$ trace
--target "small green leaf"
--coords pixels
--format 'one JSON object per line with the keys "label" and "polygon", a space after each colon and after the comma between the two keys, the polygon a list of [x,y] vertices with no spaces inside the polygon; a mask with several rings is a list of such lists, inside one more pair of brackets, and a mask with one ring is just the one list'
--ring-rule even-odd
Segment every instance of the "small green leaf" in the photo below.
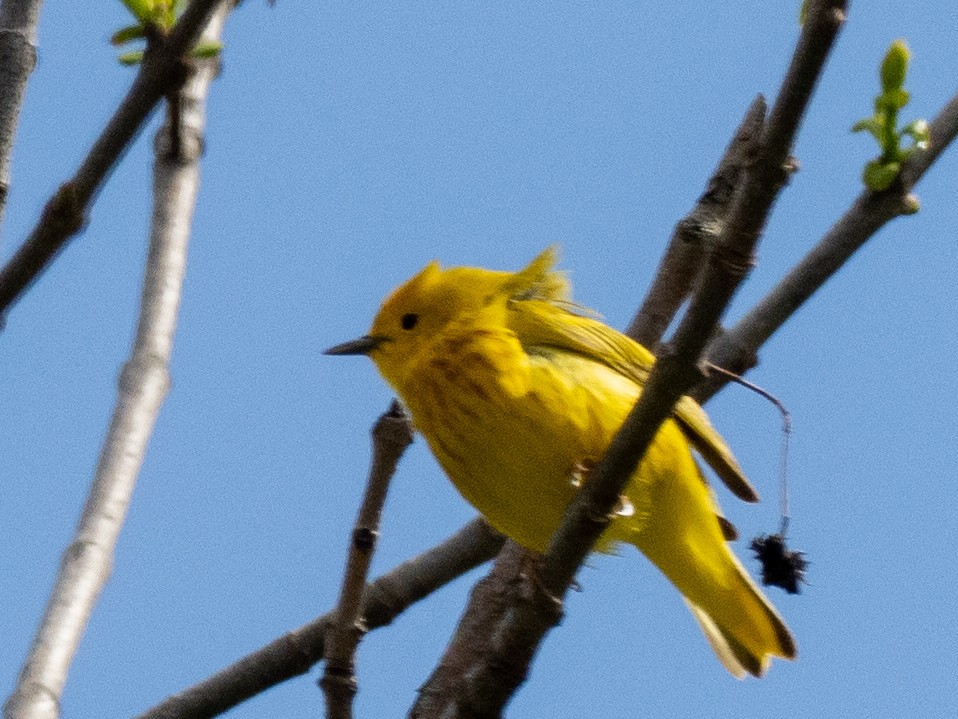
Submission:
{"label": "small green leaf", "polygon": [[192,56],[198,58],[212,58],[218,56],[223,47],[222,43],[217,41],[204,41],[197,44],[197,45],[192,52]]}
{"label": "small green leaf", "polygon": [[907,46],[903,40],[896,40],[890,47],[882,63],[880,73],[882,88],[886,93],[903,87],[910,57],[910,53]]}
{"label": "small green leaf", "polygon": [[884,123],[880,121],[880,116],[860,120],[853,125],[851,129],[852,132],[868,132],[873,135],[876,139],[879,139],[884,127]]}
{"label": "small green leaf", "polygon": [[153,18],[155,11],[155,0],[122,0],[123,3],[134,16],[140,21],[144,23],[149,21]]}
{"label": "small green leaf", "polygon": [[900,170],[900,163],[896,162],[883,163],[878,160],[873,160],[866,164],[863,174],[863,180],[865,184],[870,190],[878,192],[885,190],[893,183]]}
{"label": "small green leaf", "polygon": [[875,105],[877,112],[896,112],[908,104],[911,95],[905,90],[901,88],[896,89],[886,90],[876,98]]}
{"label": "small green leaf", "polygon": [[156,22],[161,28],[168,30],[174,26],[176,21],[176,16],[172,2],[161,9],[163,10],[157,13]]}
{"label": "small green leaf", "polygon": [[123,28],[115,32],[110,39],[111,44],[115,46],[119,46],[144,37],[145,33],[143,25],[132,25]]}
{"label": "small green leaf", "polygon": [[[907,46],[902,40],[896,40],[889,48],[880,66],[881,91],[874,101],[875,111],[873,117],[857,121],[852,128],[853,132],[867,131],[876,139],[881,151],[880,157],[867,162],[862,175],[865,186],[874,191],[882,191],[890,187],[900,172],[902,162],[914,151],[927,147],[929,140],[928,124],[923,120],[916,120],[899,129],[899,111],[909,103],[910,95],[904,87],[910,56]],[[913,140],[908,147],[903,147],[903,140],[907,137]]]}
{"label": "small green leaf", "polygon": [[121,64],[129,66],[138,64],[142,62],[145,53],[141,50],[139,51],[133,51],[119,55],[118,59]]}

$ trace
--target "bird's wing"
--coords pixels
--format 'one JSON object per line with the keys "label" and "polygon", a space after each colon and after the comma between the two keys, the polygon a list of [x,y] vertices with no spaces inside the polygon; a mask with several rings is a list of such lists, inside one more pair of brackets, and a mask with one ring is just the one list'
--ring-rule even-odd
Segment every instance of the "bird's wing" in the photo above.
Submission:
{"label": "bird's wing", "polygon": [[701,406],[690,397],[684,395],[676,405],[674,412],[681,428],[693,443],[697,450],[731,491],[744,501],[755,502],[759,501],[759,494],[747,479],[727,444],[713,427]]}
{"label": "bird's wing", "polygon": [[[606,365],[642,386],[647,380],[656,358],[650,351],[621,333],[592,318],[578,315],[548,300],[519,298],[514,298],[508,302],[507,323],[524,347],[551,347],[579,354]],[[704,410],[690,397],[684,396],[675,404],[674,415],[684,433],[706,461],[735,495],[746,501],[758,501],[758,494],[748,481],[728,446],[711,424]]]}

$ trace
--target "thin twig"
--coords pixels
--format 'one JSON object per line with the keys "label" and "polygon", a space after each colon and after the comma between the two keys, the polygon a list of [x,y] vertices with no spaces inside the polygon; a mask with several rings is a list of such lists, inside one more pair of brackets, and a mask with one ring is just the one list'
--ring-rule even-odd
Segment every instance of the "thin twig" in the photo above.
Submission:
{"label": "thin twig", "polygon": [[755,138],[761,133],[764,116],[757,103],[753,102],[727,147],[704,191],[691,211],[677,223],[653,281],[639,309],[625,332],[631,338],[654,351],[665,332],[693,288],[702,266],[702,260],[714,246],[723,228],[737,188],[752,157],[747,152],[755,147]]}
{"label": "thin twig", "polygon": [[[209,719],[225,712],[252,697],[291,678],[304,674],[323,658],[326,636],[336,613],[329,612],[277,639],[196,685],[168,698],[135,719]],[[414,558],[406,561],[367,586],[363,594],[361,613],[368,631],[387,625],[411,605],[474,568],[496,556],[505,540],[480,519],[472,521],[442,543]]]}
{"label": "thin twig", "polygon": [[335,619],[327,634],[324,673],[319,683],[325,694],[328,719],[350,719],[352,715],[352,702],[357,690],[355,671],[355,651],[366,629],[361,613],[361,605],[368,572],[378,536],[381,515],[390,482],[400,458],[413,439],[411,422],[395,399],[388,410],[378,419],[373,428],[373,455],[368,482],[354,528],[340,595],[335,614]]}
{"label": "thin twig", "polygon": [[715,372],[733,382],[737,383],[762,397],[771,403],[779,412],[782,419],[782,437],[780,451],[780,511],[782,523],[781,535],[785,536],[785,529],[789,521],[788,474],[789,443],[792,430],[791,414],[784,403],[776,396],[762,387],[743,378],[742,376],[709,362],[707,368],[709,378]]}
{"label": "thin twig", "polygon": [[[506,581],[521,587],[512,594],[514,600],[501,614],[501,620],[487,629],[475,663],[461,668],[454,680],[443,686],[425,685],[423,694],[443,700],[414,706],[412,716],[422,719],[429,717],[498,717],[528,669],[528,664],[545,634],[561,617],[562,598],[586,556],[610,521],[610,515],[626,482],[636,469],[648,445],[680,396],[702,377],[697,363],[725,307],[751,266],[755,246],[786,175],[786,163],[795,132],[843,20],[845,1],[815,2],[803,29],[793,59],[762,137],[753,163],[749,166],[716,251],[710,254],[707,270],[676,333],[673,345],[660,355],[638,401],[583,489],[575,496],[531,581],[513,573]],[[445,656],[454,655],[461,637],[455,636]],[[472,602],[460,627],[467,623],[474,608]]]}
{"label": "thin twig", "polygon": [[10,260],[0,271],[0,327],[11,307],[37,278],[72,237],[85,226],[90,206],[109,175],[162,97],[179,88],[187,79],[186,65],[183,58],[196,43],[217,7],[233,5],[232,0],[193,0],[165,40],[148,48],[138,74],[126,96],[72,178],[60,186],[46,205],[37,224],[27,239]]}
{"label": "thin twig", "polygon": [[[154,171],[154,202],[150,243],[137,330],[130,357],[120,373],[118,395],[91,489],[71,543],[64,553],[54,587],[15,688],[4,708],[5,719],[53,719],[59,715],[59,701],[76,651],[97,600],[108,579],[116,544],[155,421],[169,385],[168,366],[177,319],[190,227],[199,179],[198,162],[204,123],[204,99],[215,72],[213,63],[205,62],[184,87],[184,110],[177,119],[195,140],[182,146],[195,149],[191,155],[170,156],[162,139],[170,133],[169,121],[159,130]],[[218,37],[225,15],[225,9],[210,22],[208,38]]]}
{"label": "thin twig", "polygon": [[36,64],[36,38],[41,0],[3,0],[0,4],[0,57],[3,61],[0,65],[0,235],[2,235],[2,225],[10,183],[10,161],[16,128],[28,79]]}
{"label": "thin twig", "polygon": [[[913,212],[917,204],[910,192],[958,133],[958,94],[951,99],[930,124],[930,144],[926,150],[917,150],[904,161],[898,181],[880,194],[865,190],[823,237],[788,274],[731,329],[715,340],[708,353],[708,361],[741,375],[756,364],[758,349],[831,277],[872,237],[887,223],[896,218]],[[723,377],[715,376],[695,389],[694,394],[701,402],[710,397],[727,383]]]}

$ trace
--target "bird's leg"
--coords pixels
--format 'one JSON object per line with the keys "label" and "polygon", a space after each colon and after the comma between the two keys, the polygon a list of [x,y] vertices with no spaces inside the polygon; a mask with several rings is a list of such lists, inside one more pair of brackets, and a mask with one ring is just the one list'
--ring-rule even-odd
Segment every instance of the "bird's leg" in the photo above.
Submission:
{"label": "bird's leg", "polygon": [[585,457],[575,462],[570,475],[570,482],[573,487],[577,489],[582,487],[589,474],[594,467],[596,463],[595,459],[591,457]]}
{"label": "bird's leg", "polygon": [[[596,460],[591,457],[585,457],[574,463],[570,477],[570,482],[573,487],[577,489],[581,488],[596,464]],[[634,515],[635,511],[635,507],[626,495],[622,494],[612,511],[613,516],[626,517]]]}

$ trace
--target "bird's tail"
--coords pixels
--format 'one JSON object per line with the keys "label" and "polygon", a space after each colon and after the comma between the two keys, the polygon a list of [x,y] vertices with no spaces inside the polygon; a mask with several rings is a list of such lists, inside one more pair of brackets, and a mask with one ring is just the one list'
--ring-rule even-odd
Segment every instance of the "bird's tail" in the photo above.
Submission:
{"label": "bird's tail", "polygon": [[637,508],[648,505],[648,510],[636,513],[628,541],[636,545],[666,576],[681,592],[709,642],[723,664],[735,677],[742,677],[747,673],[760,677],[767,669],[772,657],[794,658],[796,654],[795,642],[785,623],[727,545],[720,522],[716,517],[717,506],[689,455],[687,468],[669,466],[657,455],[652,457],[660,466],[671,468],[668,476],[646,482],[648,497],[642,497],[643,485],[638,482],[632,484],[628,495]]}
{"label": "bird's tail", "polygon": [[633,540],[640,550],[649,557],[680,591],[714,651],[727,670],[739,679],[747,673],[758,677],[764,674],[774,656],[791,659],[797,654],[794,638],[782,619],[722,540],[716,528],[716,540],[708,548],[672,537],[670,542],[650,541],[649,526]]}
{"label": "bird's tail", "polygon": [[796,656],[795,642],[786,625],[767,599],[739,566],[736,578],[730,586],[713,589],[702,605],[685,596],[685,601],[717,656],[728,671],[738,678],[744,677],[746,673],[761,677],[767,669],[773,656],[790,659]]}

